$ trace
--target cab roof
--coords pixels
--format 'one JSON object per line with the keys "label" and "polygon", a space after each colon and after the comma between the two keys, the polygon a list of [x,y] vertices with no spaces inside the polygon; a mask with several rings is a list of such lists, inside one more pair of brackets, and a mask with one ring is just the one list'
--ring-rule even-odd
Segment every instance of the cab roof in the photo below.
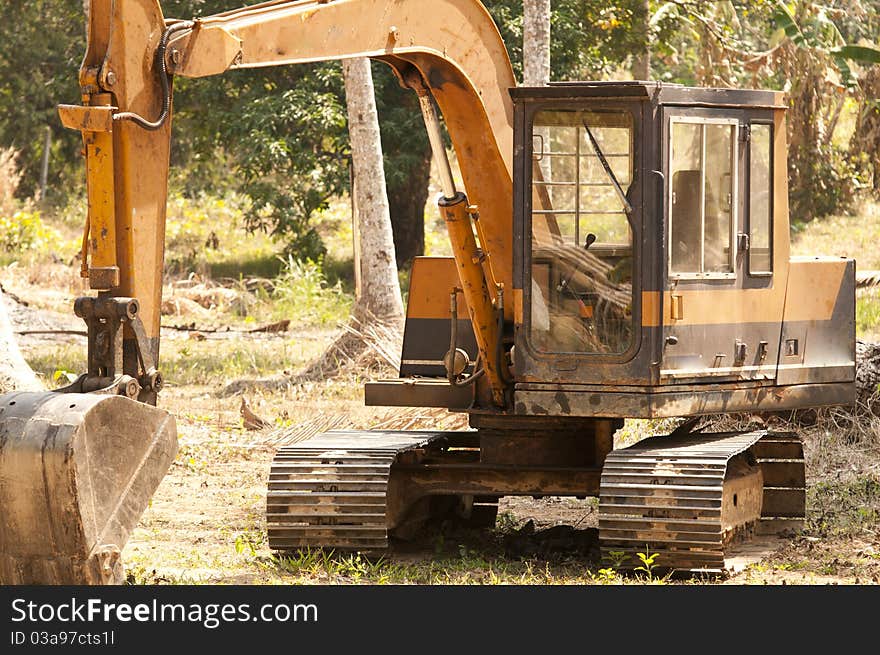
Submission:
{"label": "cab roof", "polygon": [[516,87],[509,90],[511,97],[516,101],[554,99],[607,98],[639,100],[658,105],[720,106],[735,107],[774,108],[785,109],[785,96],[782,92],[769,90],[694,87],[673,83],[654,81],[570,81],[568,82],[552,82],[546,87]]}

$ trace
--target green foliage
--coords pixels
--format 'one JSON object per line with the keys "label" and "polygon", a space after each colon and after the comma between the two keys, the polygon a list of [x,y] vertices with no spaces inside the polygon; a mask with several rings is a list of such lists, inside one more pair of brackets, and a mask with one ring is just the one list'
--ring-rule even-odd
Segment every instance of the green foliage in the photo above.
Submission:
{"label": "green foliage", "polygon": [[650,24],[658,41],[654,68],[659,78],[672,81],[712,86],[746,86],[784,90],[788,95],[789,172],[792,218],[802,222],[851,209],[859,191],[868,184],[870,164],[860,150],[872,146],[863,139],[853,148],[842,147],[835,136],[848,96],[859,100],[866,92],[859,86],[869,67],[880,58],[876,42],[879,24],[877,17],[879,4],[876,0],[823,3],[807,1],[759,0],[755,2],[722,2],[674,0],[655,4]]}
{"label": "green foliage", "polygon": [[299,325],[335,325],[345,320],[350,313],[351,297],[345,293],[340,282],[332,286],[327,283],[320,264],[309,260],[298,260],[289,255],[287,259],[282,261],[282,270],[275,280],[272,292],[258,291],[258,297],[270,304],[273,318],[278,319],[290,318]]}
{"label": "green foliage", "polygon": [[[645,35],[639,31],[639,20],[642,3],[637,0],[610,2],[598,0],[554,0],[551,5],[551,80],[601,79],[611,74],[627,61],[632,53],[644,49]],[[486,5],[496,24],[507,48],[517,78],[522,80],[522,0],[487,0]]]}
{"label": "green foliage", "polygon": [[165,238],[166,249],[165,268],[170,274],[184,275],[192,271],[214,278],[248,276],[272,277],[281,269],[277,257],[279,246],[262,231],[248,232],[244,215],[251,203],[246,196],[230,193],[220,196],[203,193],[187,195],[173,191],[168,199]]}
{"label": "green foliage", "polygon": [[19,165],[24,174],[18,192],[20,197],[32,197],[37,189],[46,125],[52,129],[52,165],[49,172],[49,188],[60,192],[81,176],[79,151],[83,143],[77,134],[62,127],[56,113],[56,104],[63,102],[76,102],[80,96],[76,74],[85,48],[85,22],[81,0],[9,0],[0,4],[0,146],[13,146],[20,152]]}
{"label": "green foliage", "polygon": [[[348,181],[348,148],[344,102],[341,90],[341,72],[337,64],[285,67],[256,72],[237,71],[218,78],[181,84],[176,95],[177,123],[184,154],[229,152],[236,171],[236,187],[251,200],[244,216],[249,229],[266,229],[285,242],[287,250],[300,258],[316,258],[323,254],[323,246],[310,220],[314,212],[327,207],[328,200],[345,189]],[[191,190],[204,188],[216,178],[209,163],[195,167],[184,185]]]}
{"label": "green foliage", "polygon": [[38,211],[32,211],[20,210],[8,217],[0,215],[0,251],[16,255],[17,258],[25,255],[30,252],[41,252],[56,244],[60,237],[55,230],[45,225]]}
{"label": "green foliage", "polygon": [[841,535],[851,536],[875,532],[880,521],[880,482],[876,475],[866,474],[841,479],[819,482],[808,487],[807,494],[808,517],[807,532],[822,537]]}
{"label": "green foliage", "polygon": [[868,340],[876,340],[879,332],[880,334],[880,289],[874,288],[857,291],[856,314],[856,333],[860,338]]}

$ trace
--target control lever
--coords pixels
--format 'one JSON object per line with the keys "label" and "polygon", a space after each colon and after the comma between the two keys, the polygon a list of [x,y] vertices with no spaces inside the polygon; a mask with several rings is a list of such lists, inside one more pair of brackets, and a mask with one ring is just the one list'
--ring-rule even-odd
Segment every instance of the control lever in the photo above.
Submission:
{"label": "control lever", "polygon": [[[563,291],[568,286],[575,274],[579,272],[580,268],[577,264],[567,278],[561,281],[557,287],[557,291]],[[585,239],[584,250],[588,250],[593,243],[597,240],[597,236],[593,233],[588,233]]]}

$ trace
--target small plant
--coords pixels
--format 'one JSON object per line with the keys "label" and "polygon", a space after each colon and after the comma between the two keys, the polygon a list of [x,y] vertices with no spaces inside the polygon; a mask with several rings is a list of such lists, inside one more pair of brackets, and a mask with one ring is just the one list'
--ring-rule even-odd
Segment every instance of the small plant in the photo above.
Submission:
{"label": "small plant", "polygon": [[310,260],[300,261],[289,255],[286,259],[281,259],[282,270],[274,281],[274,287],[270,293],[258,289],[258,297],[271,304],[273,318],[279,319],[290,318],[301,324],[310,325],[333,325],[346,319],[350,310],[351,298],[345,294],[340,283],[331,286],[327,281],[321,267],[321,262],[314,262]]}
{"label": "small plant", "polygon": [[625,561],[630,558],[625,551],[608,551],[604,558],[604,559],[610,563],[610,568],[616,570],[620,569]]}
{"label": "small plant", "polygon": [[256,547],[249,535],[243,533],[238,535],[235,540],[234,545],[235,550],[238,555],[246,554],[252,557],[256,556]]}
{"label": "small plant", "polygon": [[61,386],[69,384],[75,381],[78,377],[77,373],[63,369],[56,369],[52,375],[52,379],[57,385]]}
{"label": "small plant", "polygon": [[613,584],[619,581],[618,575],[615,569],[611,567],[599,569],[598,572],[593,577],[593,579],[601,584]]}
{"label": "small plant", "polygon": [[316,568],[322,566],[326,569],[328,560],[333,551],[314,550],[308,548],[297,550],[294,554],[282,556],[273,555],[268,559],[274,567],[284,572],[294,574],[306,574],[314,572]]}
{"label": "small plant", "polygon": [[645,551],[636,553],[637,556],[641,564],[633,570],[643,572],[648,581],[654,581],[654,574],[656,567],[655,561],[659,554],[655,553],[651,554],[646,543]]}
{"label": "small plant", "polygon": [[498,513],[496,521],[495,531],[503,533],[512,532],[518,528],[519,523],[513,513],[509,511]]}

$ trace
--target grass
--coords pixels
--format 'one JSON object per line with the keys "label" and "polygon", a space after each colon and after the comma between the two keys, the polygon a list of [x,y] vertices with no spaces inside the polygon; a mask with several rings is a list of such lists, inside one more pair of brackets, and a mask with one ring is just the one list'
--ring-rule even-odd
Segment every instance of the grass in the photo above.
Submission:
{"label": "grass", "polygon": [[251,233],[245,229],[244,221],[245,199],[232,193],[222,197],[200,196],[194,199],[173,193],[168,199],[166,226],[166,269],[172,275],[184,275],[194,271],[204,276],[213,278],[247,276],[273,277],[282,267],[275,257],[281,252],[281,246],[268,235],[259,231]]}
{"label": "grass", "polygon": [[865,340],[872,341],[876,341],[880,340],[880,288],[870,288],[866,289],[857,289],[856,294],[856,332],[859,337]]}
{"label": "grass", "polygon": [[344,321],[350,314],[352,299],[339,281],[332,285],[328,283],[320,266],[312,262],[299,262],[289,257],[282,264],[282,269],[273,281],[273,290],[269,292],[259,289],[257,294],[258,300],[269,307],[271,315],[275,320],[290,318],[299,325],[334,325]]}
{"label": "grass", "polygon": [[856,536],[873,533],[880,521],[880,481],[875,474],[859,474],[840,480],[820,481],[808,487],[809,520],[807,530],[812,534],[819,537]]}
{"label": "grass", "polygon": [[[880,202],[865,201],[854,215],[833,216],[814,221],[804,226],[793,235],[791,251],[795,255],[823,255],[855,258],[857,270],[880,270],[880,248],[876,248],[880,240]],[[873,341],[880,340],[880,288],[857,289],[856,298],[856,331],[859,338]]]}
{"label": "grass", "polygon": [[852,215],[833,216],[812,221],[804,226],[793,235],[791,251],[793,255],[814,255],[843,256],[855,259],[858,270],[873,270],[880,269],[880,249],[876,248],[880,240],[880,202],[865,201]]}
{"label": "grass", "polygon": [[[162,342],[161,369],[170,388],[183,385],[221,385],[238,377],[256,377],[297,370],[321,353],[325,345],[325,337],[317,336],[303,338],[299,337],[258,340],[215,339],[200,341],[185,339],[168,339]],[[24,353],[33,370],[52,386],[56,371],[78,372],[86,370],[86,345],[65,344]]]}

